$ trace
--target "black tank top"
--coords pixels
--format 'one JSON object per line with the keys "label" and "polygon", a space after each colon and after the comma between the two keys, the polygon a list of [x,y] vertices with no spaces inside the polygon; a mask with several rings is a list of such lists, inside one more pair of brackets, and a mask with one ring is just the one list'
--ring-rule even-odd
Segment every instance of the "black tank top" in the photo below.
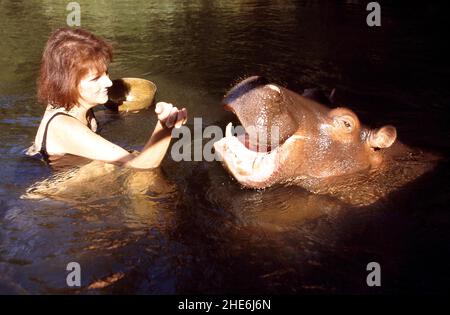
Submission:
{"label": "black tank top", "polygon": [[[47,151],[46,144],[48,129],[49,125],[53,118],[59,115],[63,115],[71,117],[77,119],[69,114],[61,112],[58,112],[51,117],[47,122],[45,128],[42,140],[41,147],[39,152],[46,163],[56,168],[64,168],[70,166],[81,164],[85,164],[91,161],[91,160],[83,157],[70,154],[65,154],[60,156],[56,159],[51,159],[51,158]],[[91,109],[90,116],[92,116],[88,120],[88,126],[91,130],[91,119],[94,118],[95,120],[95,115]],[[63,160],[62,157],[66,157]]]}
{"label": "black tank top", "polygon": [[63,115],[71,117],[75,119],[77,119],[76,118],[66,113],[58,112],[50,118],[47,122],[44,132],[42,140],[40,152],[44,160],[48,163],[50,163],[49,156],[49,155],[46,148],[46,141],[48,129],[50,123],[53,119],[59,115]]}

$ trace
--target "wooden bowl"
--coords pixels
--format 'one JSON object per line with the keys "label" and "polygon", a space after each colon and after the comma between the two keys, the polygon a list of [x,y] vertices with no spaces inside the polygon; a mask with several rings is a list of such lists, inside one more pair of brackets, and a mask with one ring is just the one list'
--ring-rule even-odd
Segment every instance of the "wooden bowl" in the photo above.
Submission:
{"label": "wooden bowl", "polygon": [[108,109],[121,112],[135,112],[149,107],[154,104],[154,99],[157,89],[155,84],[149,80],[138,78],[121,78],[121,79],[112,80],[113,84],[108,90],[108,101],[105,105]]}

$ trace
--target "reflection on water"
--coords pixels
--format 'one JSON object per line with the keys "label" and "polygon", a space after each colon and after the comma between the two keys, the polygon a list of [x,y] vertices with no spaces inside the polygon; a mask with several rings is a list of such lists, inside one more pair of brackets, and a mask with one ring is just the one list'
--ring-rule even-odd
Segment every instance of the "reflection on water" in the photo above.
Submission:
{"label": "reflection on water", "polygon": [[[60,1],[40,1],[9,1],[0,3],[0,25],[2,44],[0,52],[0,160],[2,167],[0,185],[0,293],[7,293],[309,293],[362,293],[445,292],[448,278],[449,226],[448,214],[450,169],[447,162],[449,137],[447,107],[449,101],[447,55],[439,30],[445,26],[444,10],[435,4],[403,7],[393,2],[382,2],[382,28],[370,29],[365,26],[365,3],[358,1],[146,1],[123,2],[79,1],[82,9],[82,26],[114,42],[115,58],[110,70],[112,78],[139,77],[154,81],[158,87],[158,99],[187,107],[191,117],[202,117],[204,126],[217,124],[223,127],[232,118],[218,105],[227,89],[244,76],[258,74],[298,92],[310,87],[336,88],[342,99],[369,126],[396,125],[400,140],[415,149],[406,156],[398,156],[383,174],[360,174],[353,177],[336,179],[320,190],[309,187],[314,193],[294,185],[281,185],[263,190],[244,190],[215,162],[174,162],[168,155],[159,171],[125,170],[96,162],[85,167],[52,174],[40,161],[24,157],[22,153],[32,142],[44,108],[36,103],[35,87],[41,51],[51,30],[64,25],[67,11]],[[100,109],[98,113],[104,137],[129,149],[139,149],[144,144],[156,121],[151,111],[118,116]],[[365,266],[371,261],[379,261],[383,272],[383,287],[367,288]],[[72,261],[80,262],[82,270],[82,288],[74,289],[66,287],[66,265]],[[430,150],[445,158],[438,164]]]}

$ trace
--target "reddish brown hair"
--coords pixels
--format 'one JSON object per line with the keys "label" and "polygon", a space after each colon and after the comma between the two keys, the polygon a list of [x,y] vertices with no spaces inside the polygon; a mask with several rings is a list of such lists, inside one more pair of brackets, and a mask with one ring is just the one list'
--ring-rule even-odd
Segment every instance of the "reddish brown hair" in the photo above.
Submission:
{"label": "reddish brown hair", "polygon": [[40,76],[38,80],[38,100],[46,105],[49,104],[57,108],[64,107],[67,111],[77,104],[80,96],[78,89],[79,82],[91,69],[95,70],[99,74],[104,73],[107,69],[109,63],[112,59],[112,46],[102,39],[83,29],[64,28],[60,28],[51,35],[46,44],[41,61]]}

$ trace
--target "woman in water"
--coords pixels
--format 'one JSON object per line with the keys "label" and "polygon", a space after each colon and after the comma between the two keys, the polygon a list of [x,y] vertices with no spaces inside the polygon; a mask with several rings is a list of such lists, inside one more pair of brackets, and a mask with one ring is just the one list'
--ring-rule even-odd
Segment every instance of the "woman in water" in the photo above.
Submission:
{"label": "woman in water", "polygon": [[133,154],[119,146],[105,139],[96,133],[97,125],[92,108],[100,104],[106,103],[108,99],[107,91],[112,84],[107,71],[108,65],[112,58],[112,47],[102,39],[85,30],[80,29],[62,28],[54,32],[48,40],[43,53],[38,84],[38,100],[47,106],[35,138],[35,142],[27,152],[31,154],[39,152],[50,165],[57,168],[84,163],[93,160],[97,160],[139,169],[147,169],[154,168],[159,166],[168,148],[171,138],[171,131],[173,127],[179,127],[187,121],[187,112],[185,108],[180,110],[171,104],[162,102],[156,104],[155,111],[158,116],[158,122],[152,134],[140,154]]}

